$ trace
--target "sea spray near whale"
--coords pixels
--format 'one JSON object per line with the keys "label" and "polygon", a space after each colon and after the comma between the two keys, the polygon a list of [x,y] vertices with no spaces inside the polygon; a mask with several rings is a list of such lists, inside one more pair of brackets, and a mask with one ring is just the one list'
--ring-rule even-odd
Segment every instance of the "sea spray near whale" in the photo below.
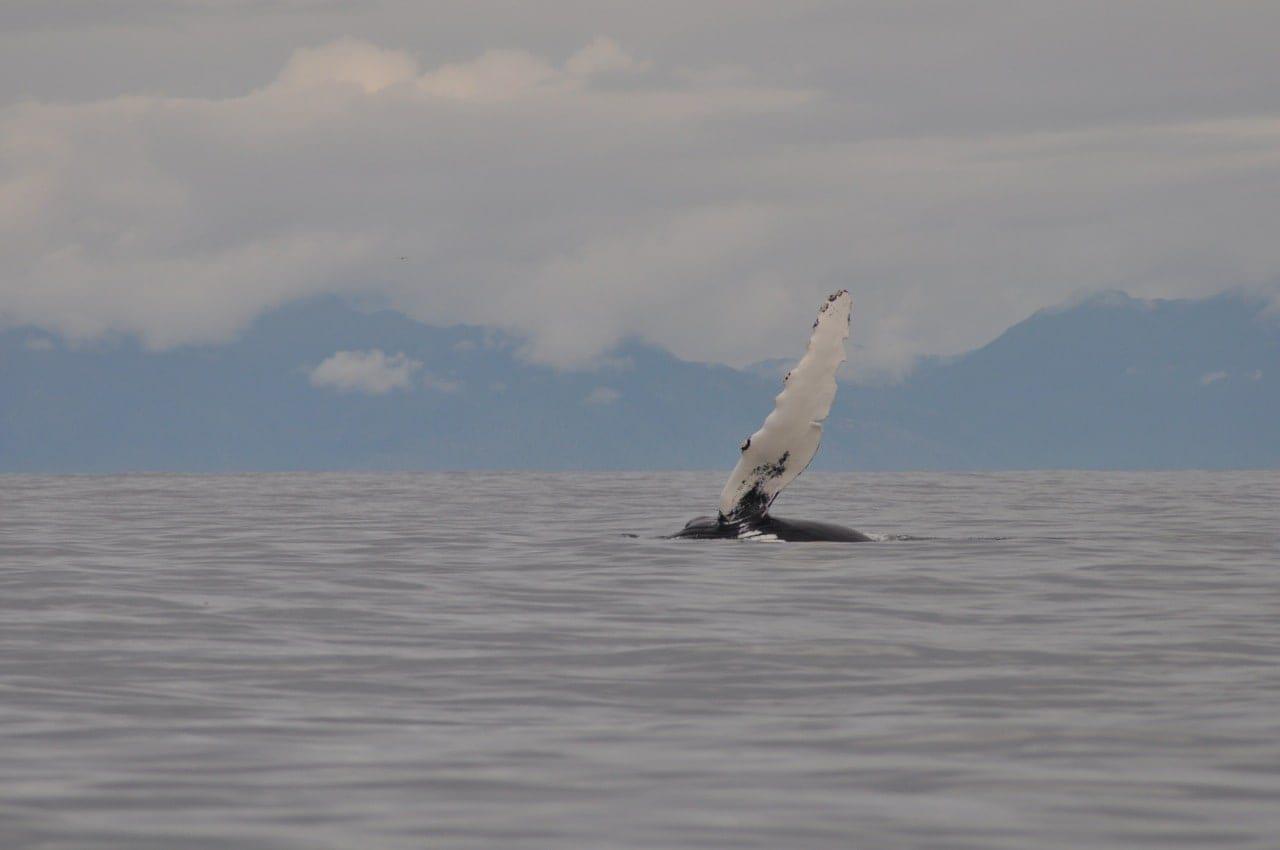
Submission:
{"label": "sea spray near whale", "polygon": [[837,390],[836,371],[845,360],[845,343],[849,334],[852,298],[846,289],[833,293],[821,307],[805,353],[797,365],[785,376],[783,389],[775,398],[775,407],[758,430],[741,445],[741,456],[722,491],[717,517],[696,517],[672,537],[691,539],[740,539],[794,541],[866,542],[872,538],[855,530],[828,523],[785,520],[767,513],[778,494],[810,464],[820,445],[823,421],[827,418]]}

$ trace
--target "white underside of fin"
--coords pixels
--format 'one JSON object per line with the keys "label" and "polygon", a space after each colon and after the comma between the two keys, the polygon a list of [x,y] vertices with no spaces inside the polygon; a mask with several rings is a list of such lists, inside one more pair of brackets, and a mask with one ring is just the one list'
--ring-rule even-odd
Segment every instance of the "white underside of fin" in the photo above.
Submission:
{"label": "white underside of fin", "polygon": [[827,418],[837,390],[835,372],[845,359],[845,342],[848,337],[852,298],[845,289],[830,296],[821,308],[805,354],[784,380],[783,390],[775,397],[775,407],[763,424],[743,445],[741,457],[722,492],[719,509],[722,516],[732,522],[763,514],[779,493],[809,465],[818,450],[822,433],[822,422]]}

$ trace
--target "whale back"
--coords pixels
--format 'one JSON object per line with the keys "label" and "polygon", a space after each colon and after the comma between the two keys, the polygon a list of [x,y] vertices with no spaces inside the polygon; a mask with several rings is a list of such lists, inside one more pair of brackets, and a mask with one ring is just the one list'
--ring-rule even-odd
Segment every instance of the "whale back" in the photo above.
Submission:
{"label": "whale back", "polygon": [[810,464],[820,445],[823,421],[827,418],[837,390],[835,372],[845,359],[845,342],[849,334],[852,298],[846,289],[830,295],[820,309],[804,356],[784,379],[783,389],[775,398],[775,407],[761,427],[742,444],[740,458],[722,491],[719,508],[721,520],[730,523],[746,522],[764,515],[779,493]]}
{"label": "whale back", "polygon": [[728,539],[760,541],[809,542],[867,542],[873,538],[853,529],[831,523],[802,520],[789,520],[767,515],[763,515],[752,520],[736,523],[725,522],[716,517],[705,516],[692,519],[678,532],[671,536],[672,539],[688,539],[701,540]]}

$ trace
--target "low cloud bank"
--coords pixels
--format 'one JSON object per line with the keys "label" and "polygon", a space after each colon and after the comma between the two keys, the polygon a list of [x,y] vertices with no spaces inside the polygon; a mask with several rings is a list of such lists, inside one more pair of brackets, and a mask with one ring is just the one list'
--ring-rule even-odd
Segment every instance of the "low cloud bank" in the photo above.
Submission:
{"label": "low cloud bank", "polygon": [[[1014,321],[1075,291],[1120,288],[1140,296],[1196,296],[1239,286],[1274,293],[1280,269],[1280,106],[1275,94],[1265,3],[1205,17],[1189,5],[1161,15],[1162,34],[1112,4],[1040,15],[966,15],[944,28],[922,26],[898,6],[876,26],[797,10],[780,19],[734,4],[698,22],[673,14],[704,42],[667,38],[619,17],[614,38],[582,36],[572,47],[465,49],[433,59],[366,40],[341,38],[275,54],[274,71],[203,94],[131,94],[23,100],[0,106],[0,322],[29,323],[77,340],[124,332],[154,348],[231,339],[259,314],[298,298],[333,292],[390,304],[426,322],[498,326],[527,339],[526,357],[565,368],[591,364],[624,338],[643,339],[690,359],[740,364],[800,353],[814,309],[826,293],[845,286],[855,294],[853,374],[900,371],[919,353],[950,353],[983,343]],[[1141,42],[1146,75],[1133,75],[1132,44]],[[569,22],[583,13],[553,4]]]}

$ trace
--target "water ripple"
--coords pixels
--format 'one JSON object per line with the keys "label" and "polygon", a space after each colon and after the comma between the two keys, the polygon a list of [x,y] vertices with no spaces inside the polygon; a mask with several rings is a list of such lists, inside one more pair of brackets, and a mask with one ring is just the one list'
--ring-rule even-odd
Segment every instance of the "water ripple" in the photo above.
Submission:
{"label": "water ripple", "polygon": [[7,848],[565,848],[938,848],[1275,847],[1280,822],[1280,556],[1280,473],[1052,473],[808,475],[778,505],[784,515],[846,523],[877,536],[872,544],[761,545],[662,539],[716,501],[721,474],[441,474],[50,477],[0,475],[0,846]]}

